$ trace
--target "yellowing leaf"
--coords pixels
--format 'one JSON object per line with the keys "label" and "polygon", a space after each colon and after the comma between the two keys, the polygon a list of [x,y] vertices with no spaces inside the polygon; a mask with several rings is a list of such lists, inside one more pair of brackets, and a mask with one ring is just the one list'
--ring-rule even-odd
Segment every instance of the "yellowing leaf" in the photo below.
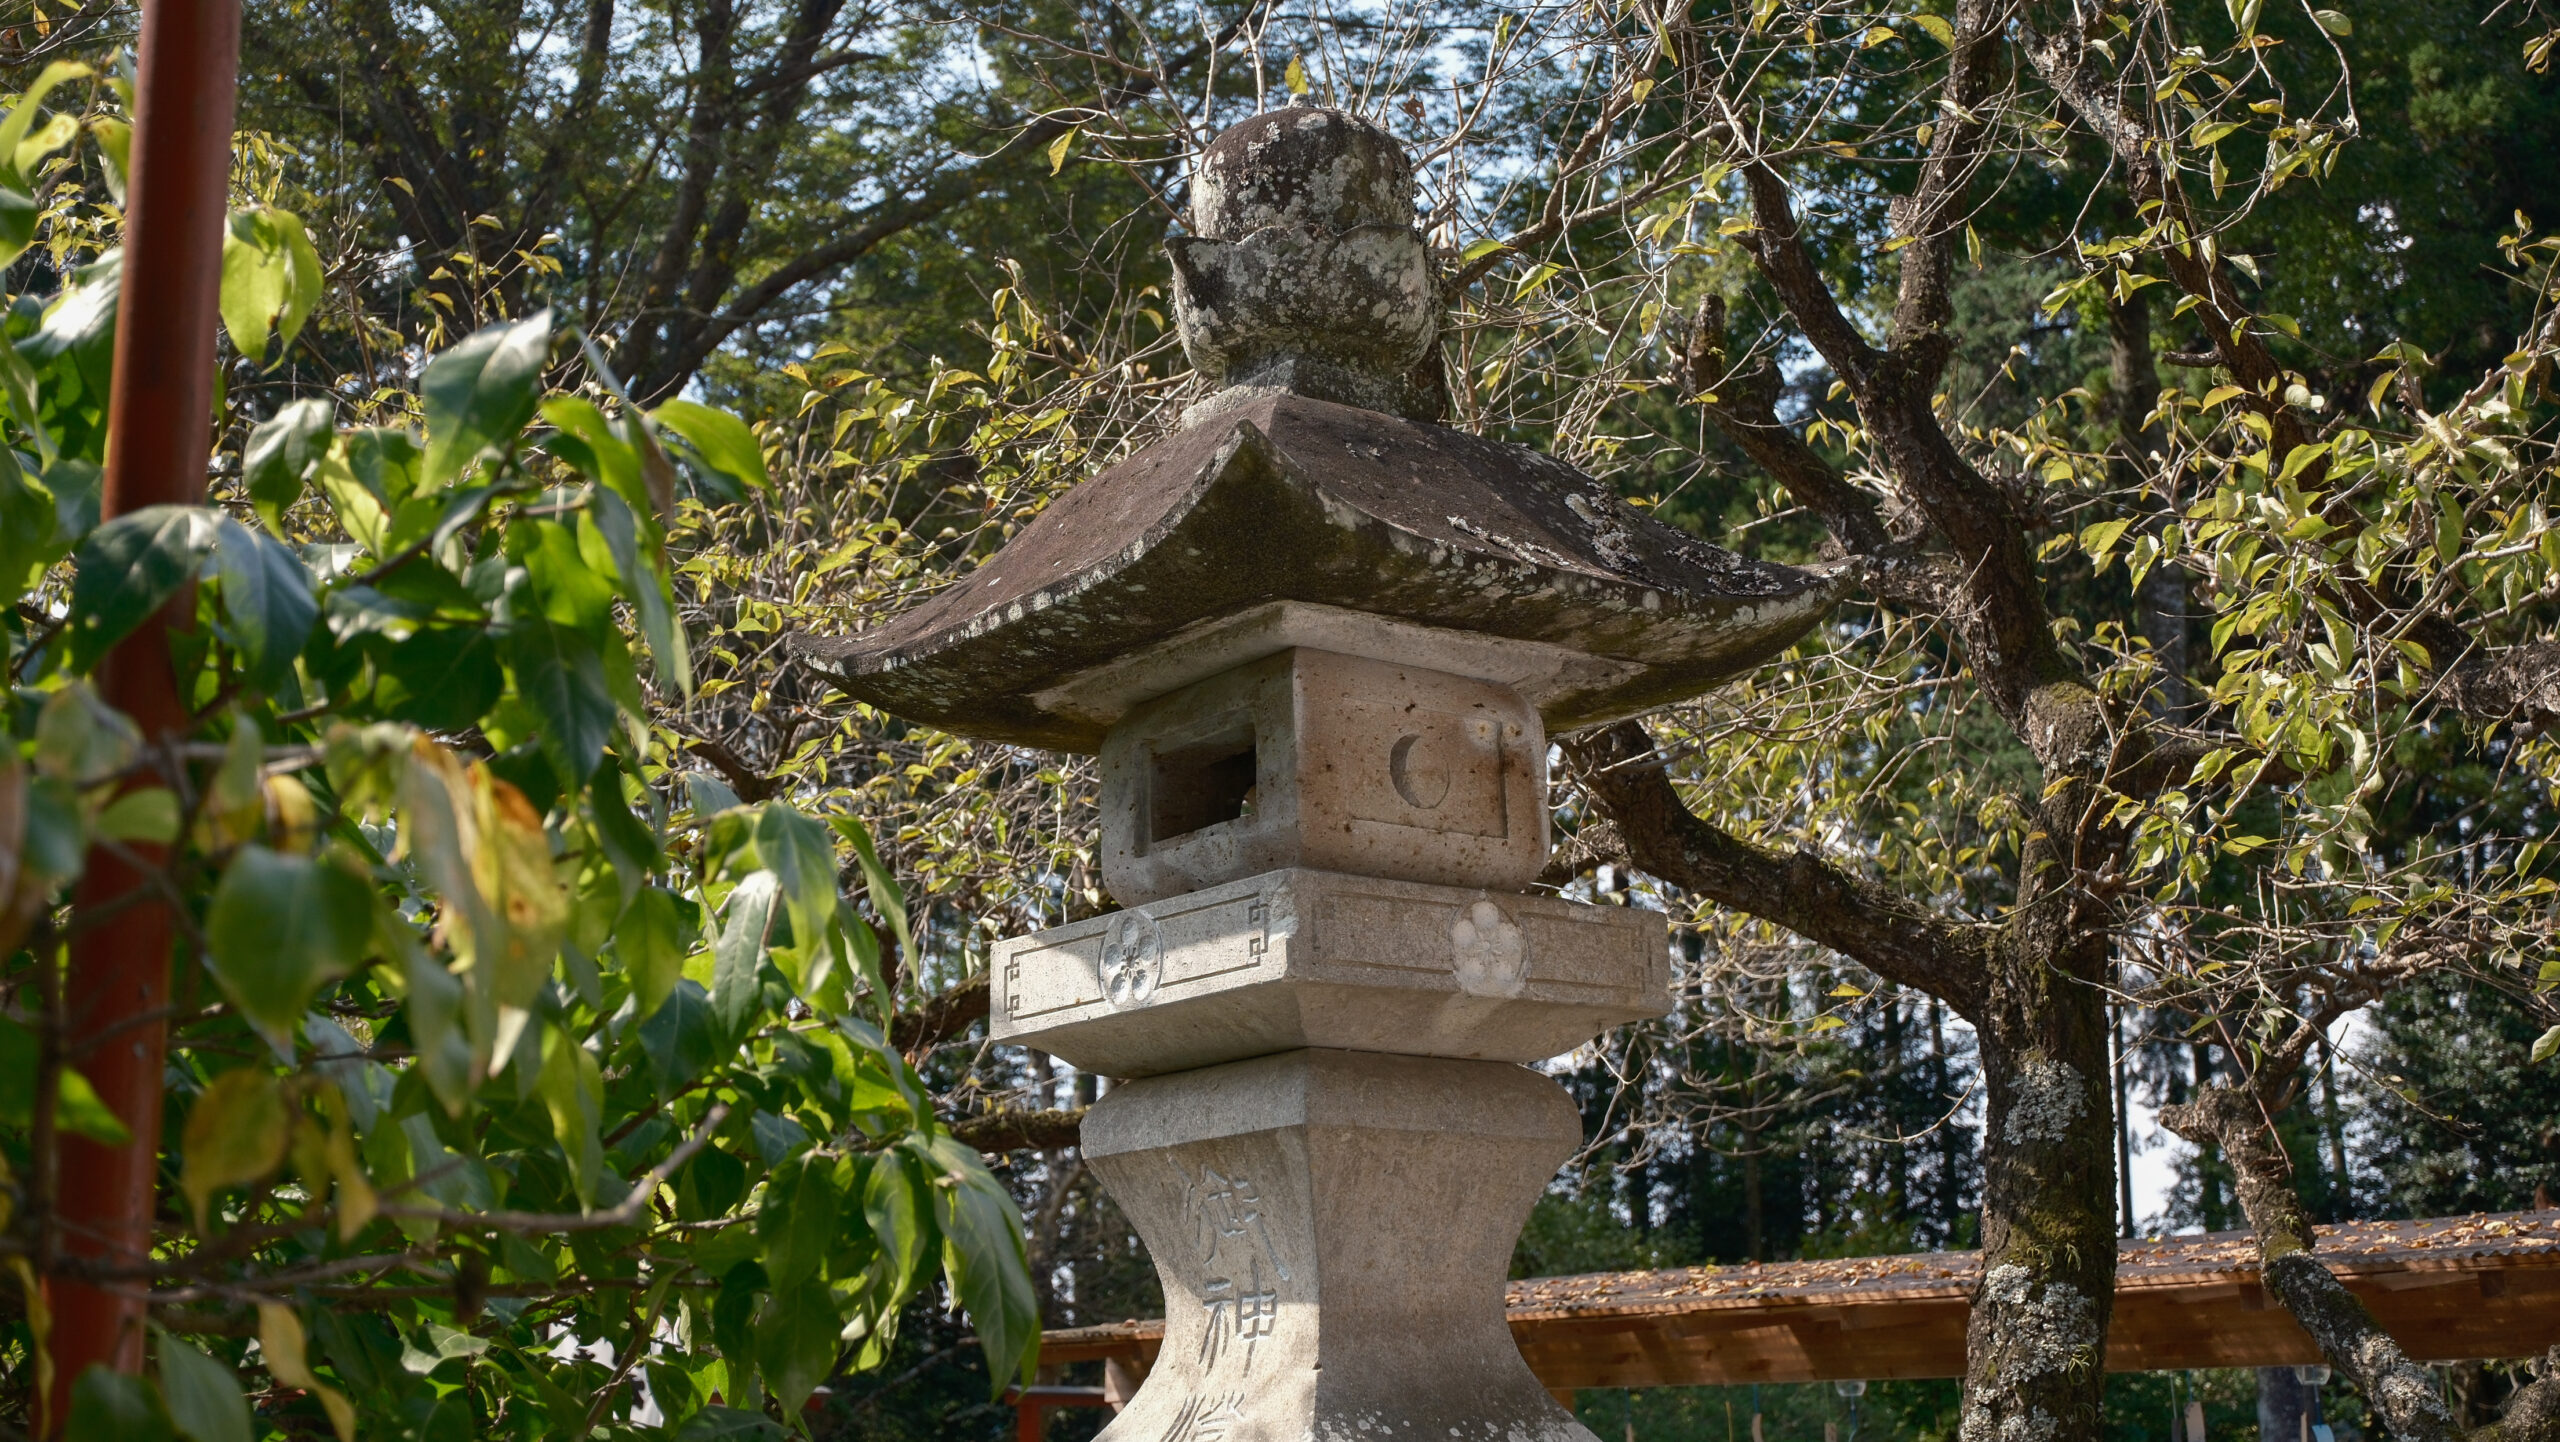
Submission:
{"label": "yellowing leaf", "polygon": [[1080,127],[1071,127],[1059,135],[1050,145],[1047,152],[1051,172],[1054,176],[1060,172],[1080,132]]}
{"label": "yellowing leaf", "polygon": [[1908,17],[1910,22],[1928,34],[1941,45],[1952,47],[1955,42],[1955,33],[1948,21],[1936,15],[1919,14]]}
{"label": "yellowing leaf", "polygon": [[1309,84],[1302,58],[1293,56],[1284,72],[1284,84],[1289,93],[1294,96],[1305,95],[1309,89]]}
{"label": "yellowing leaf", "polygon": [[197,1100],[184,1128],[180,1183],[194,1211],[200,1233],[208,1226],[207,1206],[214,1193],[226,1187],[249,1184],[269,1174],[284,1160],[288,1138],[288,1115],[276,1080],[259,1065],[222,1073]]}
{"label": "yellowing leaf", "polygon": [[354,1409],[343,1394],[319,1380],[309,1366],[305,1331],[293,1309],[280,1303],[259,1303],[261,1352],[269,1372],[283,1385],[304,1389],[319,1400],[328,1415],[340,1442],[354,1442]]}

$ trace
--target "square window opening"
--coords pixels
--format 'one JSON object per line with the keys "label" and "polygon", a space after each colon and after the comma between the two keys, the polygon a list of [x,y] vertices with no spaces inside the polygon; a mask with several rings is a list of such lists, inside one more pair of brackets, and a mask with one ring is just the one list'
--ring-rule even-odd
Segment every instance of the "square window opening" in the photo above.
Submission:
{"label": "square window opening", "polygon": [[1149,794],[1149,844],[1159,844],[1217,825],[1251,816],[1257,802],[1258,754],[1255,735],[1248,726],[1152,754]]}

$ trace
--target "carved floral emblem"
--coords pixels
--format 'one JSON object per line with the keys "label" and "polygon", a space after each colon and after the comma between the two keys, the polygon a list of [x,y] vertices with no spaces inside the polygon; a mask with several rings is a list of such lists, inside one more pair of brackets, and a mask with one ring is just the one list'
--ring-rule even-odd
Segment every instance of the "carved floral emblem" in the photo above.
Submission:
{"label": "carved floral emblem", "polygon": [[1527,944],[1523,932],[1491,899],[1478,899],[1460,913],[1450,926],[1455,977],[1461,989],[1473,995],[1509,998],[1522,994],[1527,980]]}
{"label": "carved floral emblem", "polygon": [[1159,926],[1142,912],[1132,910],[1115,917],[1106,934],[1098,975],[1111,1005],[1122,1008],[1143,1005],[1150,1002],[1162,978],[1162,940]]}

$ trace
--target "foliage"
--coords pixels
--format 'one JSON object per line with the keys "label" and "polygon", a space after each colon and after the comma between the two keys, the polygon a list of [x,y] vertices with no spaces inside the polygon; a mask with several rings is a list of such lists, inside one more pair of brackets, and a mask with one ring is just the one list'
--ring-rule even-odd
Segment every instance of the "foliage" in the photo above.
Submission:
{"label": "foliage", "polygon": [[[889,1034],[931,896],[911,899],[840,790],[780,785],[752,801],[681,765],[686,726],[728,681],[719,633],[703,647],[687,606],[740,604],[718,578],[723,531],[773,496],[765,440],[733,416],[683,400],[637,409],[580,334],[543,310],[488,325],[425,361],[413,387],[295,398],[249,429],[218,500],[97,519],[116,267],[68,148],[87,139],[111,167],[119,104],[110,83],[47,113],[86,72],[58,66],[10,114],[0,212],[29,217],[10,244],[43,248],[53,294],[19,297],[0,360],[11,708],[0,770],[0,860],[9,1014],[0,1025],[0,1144],[22,1197],[7,1234],[23,1280],[84,1265],[61,1254],[46,1139],[57,1129],[117,1132],[62,1050],[66,954],[107,915],[70,889],[102,853],[139,864],[179,913],[163,1162],[186,1206],[163,1216],[152,1260],[114,1279],[156,1287],[153,1373],[141,1385],[84,1378],[74,1436],[173,1428],[201,1442],[243,1442],[258,1427],[447,1436],[499,1424],[540,1434],[769,1432],[792,1427],[820,1382],[891,1356],[902,1320],[934,1289],[970,1316],[998,1386],[1029,1368],[1039,1326],[1013,1197],[938,1116],[934,1094]],[[321,298],[321,273],[293,214],[251,206],[230,226],[221,310],[243,374],[294,341]],[[187,731],[146,737],[91,684],[104,656],[170,606]],[[33,1291],[8,1340],[18,1404],[46,1364]]]}

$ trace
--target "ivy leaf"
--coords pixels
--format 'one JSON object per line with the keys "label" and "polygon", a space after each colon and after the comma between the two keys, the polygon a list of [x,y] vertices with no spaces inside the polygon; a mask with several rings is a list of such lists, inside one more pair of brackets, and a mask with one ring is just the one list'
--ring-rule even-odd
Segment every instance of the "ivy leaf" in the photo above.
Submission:
{"label": "ivy leaf", "polygon": [[333,864],[252,844],[241,847],[216,887],[205,925],[208,955],[216,977],[246,1019],[272,1042],[285,1046],[319,986],[351,970],[365,956],[374,928],[372,893],[366,882]]}
{"label": "ivy leaf", "polygon": [[89,670],[115,645],[179,592],[194,576],[217,542],[220,514],[208,507],[157,505],[137,510],[98,527],[78,549],[72,593],[69,657],[74,670]]}
{"label": "ivy leaf", "polygon": [[218,305],[222,322],[237,351],[254,362],[265,358],[271,327],[277,336],[279,354],[291,344],[321,296],[324,270],[301,219],[287,210],[262,206],[232,214],[223,241]]}
{"label": "ivy leaf", "polygon": [[428,363],[419,382],[428,432],[422,479],[429,488],[442,489],[484,456],[505,451],[533,418],[536,410],[542,370],[551,348],[551,312],[545,309],[521,321],[485,327]]}
{"label": "ivy leaf", "polygon": [[253,429],[243,451],[243,480],[255,508],[270,529],[282,535],[282,514],[302,495],[308,477],[329,451],[335,435],[333,406],[327,398],[309,398],[286,403],[276,414]]}
{"label": "ivy leaf", "polygon": [[252,1183],[274,1171],[285,1159],[290,1123],[277,1081],[262,1065],[250,1065],[220,1074],[197,1099],[184,1127],[180,1185],[196,1216],[199,1233],[209,1227],[208,1205],[214,1193],[226,1187]]}
{"label": "ivy leaf", "polygon": [[272,536],[243,526],[225,517],[219,522],[213,558],[231,639],[243,657],[243,680],[256,692],[273,695],[292,677],[294,659],[300,654],[318,612],[309,577],[298,555]]}

